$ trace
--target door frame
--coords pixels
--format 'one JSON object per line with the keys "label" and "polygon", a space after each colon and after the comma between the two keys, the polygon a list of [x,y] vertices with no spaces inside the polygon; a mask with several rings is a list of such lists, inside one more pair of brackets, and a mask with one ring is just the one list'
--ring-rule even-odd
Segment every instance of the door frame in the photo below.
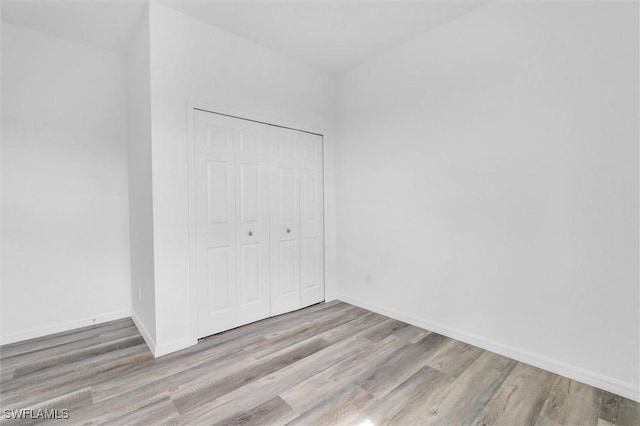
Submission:
{"label": "door frame", "polygon": [[187,152],[188,162],[187,166],[188,180],[187,190],[188,204],[188,235],[189,281],[187,287],[190,303],[190,333],[192,341],[198,342],[197,329],[197,313],[196,290],[195,241],[194,237],[195,233],[195,170],[194,166],[195,158],[194,150],[195,138],[195,110],[228,116],[234,118],[256,122],[263,124],[314,134],[322,137],[323,207],[323,257],[324,279],[324,300],[327,300],[328,255],[327,232],[327,180],[326,165],[327,161],[326,136],[324,131],[314,126],[298,123],[271,117],[267,114],[255,113],[221,105],[214,105],[205,102],[189,99],[187,103]]}

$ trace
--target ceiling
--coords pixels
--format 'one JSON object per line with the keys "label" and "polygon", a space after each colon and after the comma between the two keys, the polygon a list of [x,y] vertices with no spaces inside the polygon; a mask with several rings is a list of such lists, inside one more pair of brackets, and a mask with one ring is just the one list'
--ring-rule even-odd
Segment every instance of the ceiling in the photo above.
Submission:
{"label": "ceiling", "polygon": [[[279,1],[159,0],[162,4],[192,16],[204,22],[258,43],[328,72],[338,73],[356,65],[371,57],[460,16],[485,3],[478,1],[404,1],[400,0],[372,1],[345,0],[341,1]],[[28,1],[20,0],[2,0],[2,18],[7,21],[57,36],[123,53],[136,25],[143,14],[146,2],[142,0],[93,0],[71,1],[43,0]]]}
{"label": "ceiling", "polygon": [[142,17],[146,7],[146,0],[115,0],[107,1],[99,0],[63,1],[41,0],[1,0],[2,8],[2,20],[29,28],[55,36],[97,47],[117,52],[124,52],[136,26]]}
{"label": "ceiling", "polygon": [[291,2],[253,1],[194,1],[162,0],[162,3],[212,25],[256,42],[316,67],[335,73],[345,70],[376,54],[384,51],[470,11],[481,3],[476,2],[438,1],[303,1]]}

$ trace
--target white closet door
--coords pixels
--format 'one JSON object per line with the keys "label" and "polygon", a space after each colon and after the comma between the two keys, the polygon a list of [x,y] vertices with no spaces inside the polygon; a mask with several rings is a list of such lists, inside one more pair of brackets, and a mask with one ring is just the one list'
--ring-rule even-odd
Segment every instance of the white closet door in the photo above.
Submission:
{"label": "white closet door", "polygon": [[196,281],[195,289],[197,302],[197,336],[203,337],[238,325],[236,258],[236,208],[235,137],[235,122],[232,118],[195,110],[193,155],[194,177],[194,197],[193,228],[195,267],[194,276]]}
{"label": "white closet door", "polygon": [[298,163],[297,155],[300,132],[287,129],[274,127],[273,132],[274,137],[273,170],[271,182],[271,303],[272,315],[277,315],[301,308],[300,277],[300,221]]}
{"label": "white closet door", "polygon": [[324,300],[324,272],[322,136],[276,127],[208,112],[194,111],[193,181],[194,211],[192,228],[196,308],[197,336],[202,337],[319,302]]}
{"label": "white closet door", "polygon": [[322,136],[315,135],[302,132],[297,132],[301,135],[297,145],[298,155],[298,167],[300,191],[300,235],[301,257],[301,305],[304,307],[324,300],[324,217],[323,194],[323,159]]}
{"label": "white closet door", "polygon": [[271,131],[270,126],[244,120],[236,119],[236,177],[237,185],[236,198],[237,220],[236,224],[238,303],[239,325],[270,317],[270,276],[269,272],[270,232],[269,173],[270,169]]}
{"label": "white closet door", "polygon": [[269,272],[269,221],[268,180],[269,126],[258,124],[207,112],[195,111],[194,130],[194,232],[197,327],[197,336],[202,337],[268,317],[270,313]]}

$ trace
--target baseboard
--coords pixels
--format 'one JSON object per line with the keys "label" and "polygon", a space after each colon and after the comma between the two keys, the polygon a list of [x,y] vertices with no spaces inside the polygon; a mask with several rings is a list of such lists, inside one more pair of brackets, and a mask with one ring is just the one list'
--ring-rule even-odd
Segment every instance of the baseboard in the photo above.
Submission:
{"label": "baseboard", "polygon": [[168,344],[158,345],[156,347],[154,352],[153,350],[154,356],[156,358],[179,350],[184,349],[197,344],[197,340],[195,340],[189,337],[172,342]]}
{"label": "baseboard", "polygon": [[410,324],[481,348],[554,373],[636,401],[640,402],[640,387],[611,378],[603,375],[535,354],[517,349],[503,344],[447,327],[443,325],[413,317],[343,294],[338,294],[337,299],[342,301]]}
{"label": "baseboard", "polygon": [[333,293],[328,293],[326,294],[325,295],[325,302],[329,302],[335,300],[339,299],[338,298],[337,294]]}
{"label": "baseboard", "polygon": [[126,318],[130,316],[130,312],[128,311],[118,311],[93,317],[85,318],[41,327],[23,332],[16,333],[3,337],[1,343],[3,345],[20,342],[31,339],[68,331],[80,328],[103,323],[115,320]]}
{"label": "baseboard", "polygon": [[195,345],[197,343],[197,339],[187,338],[172,342],[168,344],[158,345],[144,324],[136,314],[132,311],[131,317],[133,321],[155,358]]}
{"label": "baseboard", "polygon": [[151,335],[148,330],[144,324],[136,314],[132,310],[131,314],[131,318],[136,326],[142,337],[154,356],[155,358],[155,349],[156,345],[155,340]]}

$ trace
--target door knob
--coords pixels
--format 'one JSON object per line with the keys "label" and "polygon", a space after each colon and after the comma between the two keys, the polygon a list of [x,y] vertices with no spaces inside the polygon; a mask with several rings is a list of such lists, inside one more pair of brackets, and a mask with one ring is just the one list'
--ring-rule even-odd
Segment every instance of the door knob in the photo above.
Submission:
{"label": "door knob", "polygon": [[251,231],[249,231],[248,234],[249,236],[253,236],[253,232]]}
{"label": "door knob", "polygon": [[291,231],[288,227],[286,230],[287,233],[290,233]]}

